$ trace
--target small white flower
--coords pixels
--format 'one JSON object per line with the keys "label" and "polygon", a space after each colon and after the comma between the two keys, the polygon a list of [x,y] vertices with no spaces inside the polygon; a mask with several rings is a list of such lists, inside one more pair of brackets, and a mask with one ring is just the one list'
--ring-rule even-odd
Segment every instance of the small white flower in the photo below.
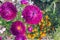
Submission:
{"label": "small white flower", "polygon": [[0,34],[3,34],[3,32],[4,31],[0,30]]}
{"label": "small white flower", "polygon": [[35,3],[33,1],[29,0],[29,5],[33,5]]}
{"label": "small white flower", "polygon": [[0,34],[3,34],[6,29],[4,26],[0,25]]}
{"label": "small white flower", "polygon": [[15,0],[12,0],[12,2],[15,2]]}
{"label": "small white flower", "polygon": [[2,28],[3,33],[6,29],[7,28]]}
{"label": "small white flower", "polygon": [[23,18],[22,14],[21,17],[22,18]]}
{"label": "small white flower", "polygon": [[4,0],[0,0],[0,1],[4,2]]}
{"label": "small white flower", "polygon": [[1,33],[1,29],[0,31]]}

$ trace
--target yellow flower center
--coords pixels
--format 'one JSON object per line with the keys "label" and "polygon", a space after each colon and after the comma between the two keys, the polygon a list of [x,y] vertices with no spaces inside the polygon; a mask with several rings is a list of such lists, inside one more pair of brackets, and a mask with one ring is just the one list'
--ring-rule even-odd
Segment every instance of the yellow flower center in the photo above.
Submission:
{"label": "yellow flower center", "polygon": [[21,30],[21,27],[19,26],[16,28],[19,30]]}
{"label": "yellow flower center", "polygon": [[50,16],[46,15],[45,18],[48,19],[49,17]]}

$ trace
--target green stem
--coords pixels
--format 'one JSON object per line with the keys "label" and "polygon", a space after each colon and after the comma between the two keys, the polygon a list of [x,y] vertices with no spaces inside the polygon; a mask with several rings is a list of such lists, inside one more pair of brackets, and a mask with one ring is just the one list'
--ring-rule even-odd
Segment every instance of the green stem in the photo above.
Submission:
{"label": "green stem", "polygon": [[54,1],[54,5],[53,14],[55,14],[56,5]]}
{"label": "green stem", "polygon": [[[57,0],[53,1],[49,7],[45,9],[45,12],[49,11],[49,10],[54,3],[54,7],[55,7],[55,1]],[[55,10],[56,9],[54,9],[54,10]]]}

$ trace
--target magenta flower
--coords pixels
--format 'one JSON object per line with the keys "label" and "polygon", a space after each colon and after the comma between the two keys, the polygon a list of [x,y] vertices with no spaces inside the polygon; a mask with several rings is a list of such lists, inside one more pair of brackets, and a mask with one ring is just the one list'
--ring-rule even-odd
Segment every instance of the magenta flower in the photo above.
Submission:
{"label": "magenta flower", "polygon": [[[1,11],[1,6],[0,8],[0,13]],[[1,12],[0,15],[1,17]]]}
{"label": "magenta flower", "polygon": [[10,30],[13,35],[17,35],[24,34],[26,30],[25,26],[24,25],[21,21],[16,21],[12,23]]}
{"label": "magenta flower", "polygon": [[1,11],[1,6],[0,8],[0,13]]}
{"label": "magenta flower", "polygon": [[17,10],[15,6],[11,3],[10,2],[6,2],[1,5],[1,9],[0,14],[1,12],[1,17],[7,21],[13,20],[16,16],[17,12]]}
{"label": "magenta flower", "polygon": [[15,40],[28,40],[25,38],[27,37],[23,35],[19,35],[15,37]]}
{"label": "magenta flower", "polygon": [[2,37],[0,35],[0,40],[2,40]]}
{"label": "magenta flower", "polygon": [[31,32],[32,32],[33,28],[31,25],[29,28],[28,26],[28,31]]}
{"label": "magenta flower", "polygon": [[20,0],[21,4],[28,4],[28,0],[21,0],[21,2]]}
{"label": "magenta flower", "polygon": [[25,20],[28,24],[37,24],[41,21],[42,17],[42,12],[41,11],[37,6],[33,5],[29,5],[27,6],[26,6],[22,12],[22,15]]}

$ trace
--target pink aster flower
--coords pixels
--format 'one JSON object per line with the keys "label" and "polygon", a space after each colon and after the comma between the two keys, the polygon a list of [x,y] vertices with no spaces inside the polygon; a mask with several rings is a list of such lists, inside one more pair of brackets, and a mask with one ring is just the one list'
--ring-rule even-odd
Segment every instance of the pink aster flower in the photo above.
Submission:
{"label": "pink aster flower", "polygon": [[28,0],[20,0],[21,4],[28,4]]}
{"label": "pink aster flower", "polygon": [[26,30],[25,25],[20,21],[16,21],[12,23],[10,30],[13,35],[17,35],[24,34]]}
{"label": "pink aster flower", "polygon": [[[0,8],[0,13],[1,11],[1,6]],[[1,12],[0,15],[1,17]]]}
{"label": "pink aster flower", "polygon": [[16,16],[17,12],[17,10],[15,6],[11,3],[10,2],[6,2],[1,5],[1,9],[0,14],[1,12],[1,17],[7,21],[13,20]]}
{"label": "pink aster flower", "polygon": [[29,28],[28,26],[28,31],[31,32],[32,32],[33,28],[31,25]]}
{"label": "pink aster flower", "polygon": [[27,37],[23,35],[19,35],[15,37],[15,40],[28,40],[25,38]]}
{"label": "pink aster flower", "polygon": [[42,13],[40,9],[38,9],[40,8],[34,5],[29,5],[27,6],[26,6],[22,12],[22,15],[25,20],[28,24],[37,24],[41,21],[42,17]]}
{"label": "pink aster flower", "polygon": [[2,40],[2,37],[0,35],[0,40]]}

